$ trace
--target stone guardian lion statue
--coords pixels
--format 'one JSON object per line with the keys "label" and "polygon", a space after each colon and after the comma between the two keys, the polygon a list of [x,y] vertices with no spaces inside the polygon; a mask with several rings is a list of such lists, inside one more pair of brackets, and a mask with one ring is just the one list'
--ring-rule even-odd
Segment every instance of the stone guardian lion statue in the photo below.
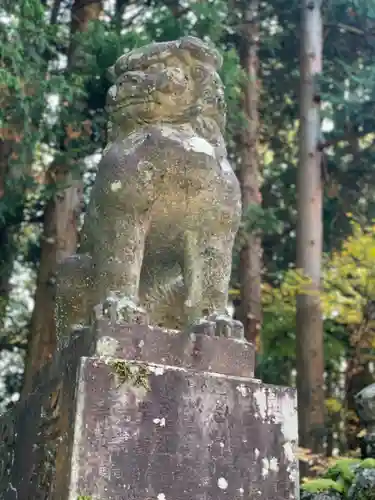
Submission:
{"label": "stone guardian lion statue", "polygon": [[103,304],[104,313],[130,322],[143,321],[169,328],[244,338],[242,324],[232,319],[227,311],[228,289],[231,271],[232,249],[241,218],[241,195],[238,181],[228,161],[223,136],[225,124],[225,106],[223,85],[217,72],[222,64],[221,55],[214,49],[195,37],[185,37],[177,41],[151,44],[132,51],[119,58],[112,69],[114,84],[108,91],[107,108],[110,120],[107,145],[99,166],[81,233],[81,243],[78,254],[66,260],[59,269],[57,283],[57,324],[59,341],[67,337],[72,327],[87,325],[94,305]]}

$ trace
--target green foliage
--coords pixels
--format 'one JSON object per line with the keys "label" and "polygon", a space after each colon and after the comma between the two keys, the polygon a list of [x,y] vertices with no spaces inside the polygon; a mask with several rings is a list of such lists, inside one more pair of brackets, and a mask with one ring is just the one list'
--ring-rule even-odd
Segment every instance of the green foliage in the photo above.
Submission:
{"label": "green foliage", "polygon": [[366,458],[359,463],[359,467],[365,469],[375,469],[375,459],[373,458]]}
{"label": "green foliage", "polygon": [[244,219],[243,228],[245,232],[252,233],[259,233],[264,234],[268,232],[272,233],[276,231],[280,224],[280,222],[275,214],[275,212],[272,208],[266,209],[258,204],[253,204],[248,206],[247,210],[244,214]]}
{"label": "green foliage", "polygon": [[319,478],[320,479],[315,479],[307,482],[303,485],[303,489],[308,492],[313,493],[317,493],[325,491],[329,492],[329,491],[333,490],[343,494],[345,488],[338,482],[331,479]]}
{"label": "green foliage", "polygon": [[353,480],[355,476],[355,470],[357,466],[362,462],[358,459],[344,458],[346,459],[341,459],[336,462],[333,467],[332,465],[325,474],[326,478],[335,480],[336,481],[342,481],[346,485],[350,485]]}
{"label": "green foliage", "polygon": [[337,460],[321,477],[307,480],[302,484],[302,492],[306,492],[316,494],[323,492],[328,493],[334,491],[341,493],[345,499],[360,500],[373,500],[373,495],[375,491],[375,476],[373,472],[375,465],[375,459],[363,459],[365,460],[347,458],[343,458]]}
{"label": "green foliage", "polygon": [[[372,311],[375,300],[375,276],[374,271],[375,243],[375,226],[362,227],[357,223],[351,222],[353,233],[344,242],[341,249],[325,257],[323,272],[323,289],[320,295],[324,317],[325,343],[325,357],[329,362],[330,366],[338,369],[342,358],[348,351],[350,346],[358,346],[364,359],[372,359],[375,354],[374,316]],[[309,280],[301,275],[297,270],[291,269],[284,274],[279,286],[263,285],[264,323],[262,333],[263,351],[259,369],[269,381],[269,358],[276,367],[276,373],[280,368],[280,364],[285,363],[289,366],[294,366],[295,327],[296,297],[298,293],[317,293],[309,291]]]}
{"label": "green foliage", "polygon": [[368,319],[366,316],[369,312],[366,306],[375,300],[375,273],[373,263],[375,256],[375,226],[368,226],[363,228],[357,223],[352,222],[353,233],[344,243],[341,249],[333,253],[331,257],[327,262],[324,277],[324,303],[325,313],[342,323],[352,325],[359,325]]}
{"label": "green foliage", "polygon": [[4,190],[0,197],[0,225],[10,218],[19,219],[22,215],[25,194],[37,189],[38,183],[31,168],[31,163],[36,146],[49,128],[48,121],[44,115],[48,96],[53,92],[70,93],[63,75],[50,75],[48,68],[48,62],[55,49],[57,30],[45,20],[44,11],[39,2],[23,0],[18,3],[19,18],[12,16],[6,21],[0,23],[0,138],[12,144]]}

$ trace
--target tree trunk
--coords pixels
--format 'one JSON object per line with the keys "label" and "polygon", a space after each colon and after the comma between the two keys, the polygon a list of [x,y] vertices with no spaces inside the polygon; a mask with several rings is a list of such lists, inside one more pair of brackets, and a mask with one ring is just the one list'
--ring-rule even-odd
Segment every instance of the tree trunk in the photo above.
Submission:
{"label": "tree trunk", "polygon": [[[26,362],[23,395],[26,396],[30,391],[34,377],[41,367],[52,358],[56,347],[56,330],[54,314],[55,298],[55,272],[57,264],[74,253],[78,244],[78,219],[81,212],[82,202],[82,179],[73,179],[71,163],[67,160],[65,165],[61,165],[56,159],[50,168],[47,181],[53,185],[62,183],[68,187],[59,191],[50,199],[45,208],[43,233],[41,245],[41,257],[35,297],[35,305],[31,321],[29,345]],[[98,19],[102,11],[102,0],[75,0],[72,6],[71,33],[71,40],[67,72],[74,68],[76,54],[79,49],[74,38],[76,34],[87,30],[89,22]]]}
{"label": "tree trunk", "polygon": [[[7,201],[5,197],[10,196],[12,203],[12,208],[3,214],[4,218],[0,222],[0,330],[3,326],[11,289],[10,280],[13,270],[14,261],[17,254],[16,240],[23,218],[25,191],[17,181],[18,193],[5,185],[14,176],[12,167],[10,163],[12,156],[18,156],[20,147],[19,141],[14,139],[13,135],[24,136],[22,118],[19,124],[10,122],[8,117],[7,127],[8,131],[8,137],[0,132],[0,199]],[[3,108],[4,115],[8,114],[4,108],[9,108],[9,115],[13,116],[12,110],[17,109],[17,105],[13,102],[14,96],[0,95],[0,104]],[[37,105],[35,110],[29,110],[28,119],[33,121],[35,131],[39,128],[42,112]],[[24,176],[29,176],[34,154],[34,148],[29,146],[24,162],[25,167]],[[61,0],[54,0],[51,10],[50,24],[54,26],[57,22],[57,15]],[[49,55],[41,63],[43,71],[47,72]],[[37,94],[35,87],[39,86],[35,80],[32,84],[33,94]],[[21,12],[20,23],[29,22],[28,18],[24,20]],[[24,43],[29,43],[22,37]],[[25,150],[25,144],[20,148]]]}
{"label": "tree trunk", "polygon": [[[259,4],[258,0],[252,0],[243,9],[244,28],[241,37],[239,52],[241,65],[246,75],[246,80],[243,91],[243,99],[245,119],[244,131],[241,135],[241,154],[240,179],[242,194],[243,212],[247,213],[249,207],[261,205],[259,163],[258,156],[258,138],[259,124],[258,103],[259,99],[258,78],[258,53],[259,37],[258,14]],[[240,318],[244,325],[247,340],[259,348],[260,342],[259,338],[262,318],[261,301],[261,283],[262,257],[261,238],[256,230],[252,233],[244,235],[246,241],[240,252],[241,310]]]}
{"label": "tree trunk", "polygon": [[319,293],[321,284],[322,232],[322,199],[321,154],[319,150],[320,124],[320,101],[316,79],[322,70],[322,21],[320,0],[303,0],[302,5],[300,88],[300,155],[297,176],[297,208],[298,212],[297,231],[297,268],[312,281],[297,298],[297,379],[300,446],[312,449],[315,452],[321,452],[323,448],[325,427],[324,374],[323,323]]}
{"label": "tree trunk", "polygon": [[[7,224],[7,220],[1,220],[0,227],[0,329],[3,327],[10,290],[10,282],[13,266],[15,249],[14,248],[13,236]],[[6,187],[5,186],[8,173],[8,162],[11,154],[12,146],[11,141],[0,138],[0,200],[5,194]]]}

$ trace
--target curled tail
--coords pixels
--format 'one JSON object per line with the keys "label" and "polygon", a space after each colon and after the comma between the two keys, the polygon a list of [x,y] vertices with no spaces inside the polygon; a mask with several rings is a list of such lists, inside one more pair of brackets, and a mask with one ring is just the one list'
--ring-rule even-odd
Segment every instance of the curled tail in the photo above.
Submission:
{"label": "curled tail", "polygon": [[176,330],[181,330],[186,323],[184,311],[184,304],[186,293],[183,279],[180,274],[178,277],[160,284],[154,284],[141,298],[141,304],[147,311],[150,324],[161,326],[165,328]]}

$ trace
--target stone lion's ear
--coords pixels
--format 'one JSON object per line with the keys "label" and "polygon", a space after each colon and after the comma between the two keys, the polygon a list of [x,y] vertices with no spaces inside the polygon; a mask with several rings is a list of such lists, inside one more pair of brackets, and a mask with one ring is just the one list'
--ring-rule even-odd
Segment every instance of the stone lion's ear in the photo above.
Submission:
{"label": "stone lion's ear", "polygon": [[200,39],[192,36],[187,36],[180,39],[179,48],[184,50],[191,54],[192,57],[204,63],[207,63],[213,66],[215,70],[219,70],[223,63],[223,59],[221,55],[215,47],[204,42]]}

